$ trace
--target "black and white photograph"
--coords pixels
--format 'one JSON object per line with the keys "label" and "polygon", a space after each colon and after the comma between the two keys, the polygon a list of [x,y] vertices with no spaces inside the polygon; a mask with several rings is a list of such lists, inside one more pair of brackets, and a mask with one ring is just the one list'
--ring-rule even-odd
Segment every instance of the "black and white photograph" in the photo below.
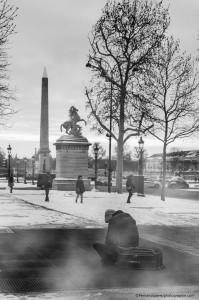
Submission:
{"label": "black and white photograph", "polygon": [[0,0],[0,252],[0,300],[79,300],[190,299],[199,300],[199,70],[199,0]]}

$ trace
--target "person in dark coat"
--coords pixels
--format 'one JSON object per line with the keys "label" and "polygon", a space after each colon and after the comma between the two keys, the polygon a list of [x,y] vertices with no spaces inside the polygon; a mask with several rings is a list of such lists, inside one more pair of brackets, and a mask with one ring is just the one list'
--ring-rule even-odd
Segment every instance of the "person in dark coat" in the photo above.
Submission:
{"label": "person in dark coat", "polygon": [[131,203],[130,200],[133,194],[133,192],[135,188],[133,181],[133,175],[129,175],[126,182],[126,188],[129,194],[127,199],[127,203]]}
{"label": "person in dark coat", "polygon": [[49,202],[49,191],[51,187],[52,189],[52,178],[49,171],[45,174],[44,178],[44,182],[45,196],[45,201]]}
{"label": "person in dark coat", "polygon": [[11,174],[8,180],[8,185],[10,188],[10,192],[11,194],[13,189],[14,183],[14,178],[13,174]]}
{"label": "person in dark coat", "polygon": [[110,209],[105,212],[105,222],[110,224],[108,226],[107,236],[106,234],[105,244],[99,243],[95,243],[93,246],[100,256],[104,264],[113,264],[117,262],[118,251],[117,247],[135,247],[139,246],[139,235],[137,226],[135,221],[130,214],[126,213],[121,210],[117,211]]}
{"label": "person in dark coat", "polygon": [[76,183],[76,191],[77,197],[76,195],[76,200],[75,200],[77,204],[77,201],[80,195],[81,199],[81,203],[83,203],[83,194],[85,191],[84,183],[82,179],[82,177],[83,176],[79,175],[77,180]]}

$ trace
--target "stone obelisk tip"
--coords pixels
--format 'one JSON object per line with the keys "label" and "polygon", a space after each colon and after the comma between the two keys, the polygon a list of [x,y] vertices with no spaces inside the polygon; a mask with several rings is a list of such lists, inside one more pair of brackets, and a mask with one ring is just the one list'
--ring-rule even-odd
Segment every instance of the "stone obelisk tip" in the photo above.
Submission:
{"label": "stone obelisk tip", "polygon": [[43,77],[41,78],[48,78],[45,66],[44,68]]}

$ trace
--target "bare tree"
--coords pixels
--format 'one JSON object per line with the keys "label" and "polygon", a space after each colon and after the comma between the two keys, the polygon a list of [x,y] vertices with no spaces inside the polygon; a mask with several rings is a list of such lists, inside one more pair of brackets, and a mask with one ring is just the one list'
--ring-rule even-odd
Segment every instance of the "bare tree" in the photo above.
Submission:
{"label": "bare tree", "polygon": [[113,1],[108,1],[103,10],[102,15],[93,28],[89,36],[90,50],[87,66],[91,68],[92,74],[92,78],[90,82],[90,87],[85,88],[90,112],[89,117],[92,123],[92,129],[97,131],[101,134],[107,131],[110,136],[117,141],[118,148],[117,157],[117,168],[116,189],[118,193],[122,193],[123,155],[123,147],[129,138],[144,133],[153,126],[145,119],[146,111],[150,111],[150,107],[143,97],[139,97],[139,76],[144,72],[145,68],[149,68],[152,61],[152,57],[160,45],[169,24],[168,9],[163,8],[162,1],[158,3],[154,1],[142,0],[124,0],[120,2]]}
{"label": "bare tree", "polygon": [[[133,151],[129,150],[129,145],[125,144],[124,143],[123,150],[123,160],[131,161],[132,157],[132,152]],[[116,145],[114,148],[114,154],[112,156],[113,159],[117,159],[117,156],[118,148]]]}
{"label": "bare tree", "polygon": [[154,112],[153,118],[154,124],[155,122],[154,130],[149,130],[150,133],[158,139],[163,142],[163,183],[162,187],[161,200],[165,201],[165,187],[166,165],[166,154],[167,146],[179,138],[184,138],[189,136],[199,129],[199,120],[198,116],[199,110],[198,98],[199,86],[199,78],[198,73],[194,66],[195,62],[190,56],[186,56],[185,53],[181,53],[180,50],[179,42],[170,37],[165,40],[155,58],[155,60],[151,70],[147,77],[143,79],[143,93],[149,96],[148,100],[151,104],[152,111]]}
{"label": "bare tree", "polygon": [[8,0],[1,0],[0,3],[0,125],[5,126],[7,121],[14,112],[11,104],[12,100],[15,100],[14,90],[10,87],[9,83],[9,79],[10,79],[8,70],[9,62],[9,57],[7,51],[7,47],[9,43],[9,38],[15,31],[15,26],[13,22],[17,14],[17,10],[18,8],[13,5],[9,4]]}

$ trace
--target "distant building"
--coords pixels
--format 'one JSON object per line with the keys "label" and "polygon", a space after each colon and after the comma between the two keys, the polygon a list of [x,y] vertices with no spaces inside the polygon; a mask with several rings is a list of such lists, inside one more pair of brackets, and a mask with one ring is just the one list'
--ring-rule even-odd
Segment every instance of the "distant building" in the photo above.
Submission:
{"label": "distant building", "polygon": [[[194,175],[199,175],[199,150],[191,150],[189,151],[179,151],[171,152],[166,155],[166,167],[167,175],[174,175],[174,174],[178,175],[183,176],[187,179],[194,179]],[[150,175],[148,176],[154,177],[161,176],[162,172],[162,153],[158,153],[160,154],[155,154],[147,158],[145,166],[145,174]]]}

